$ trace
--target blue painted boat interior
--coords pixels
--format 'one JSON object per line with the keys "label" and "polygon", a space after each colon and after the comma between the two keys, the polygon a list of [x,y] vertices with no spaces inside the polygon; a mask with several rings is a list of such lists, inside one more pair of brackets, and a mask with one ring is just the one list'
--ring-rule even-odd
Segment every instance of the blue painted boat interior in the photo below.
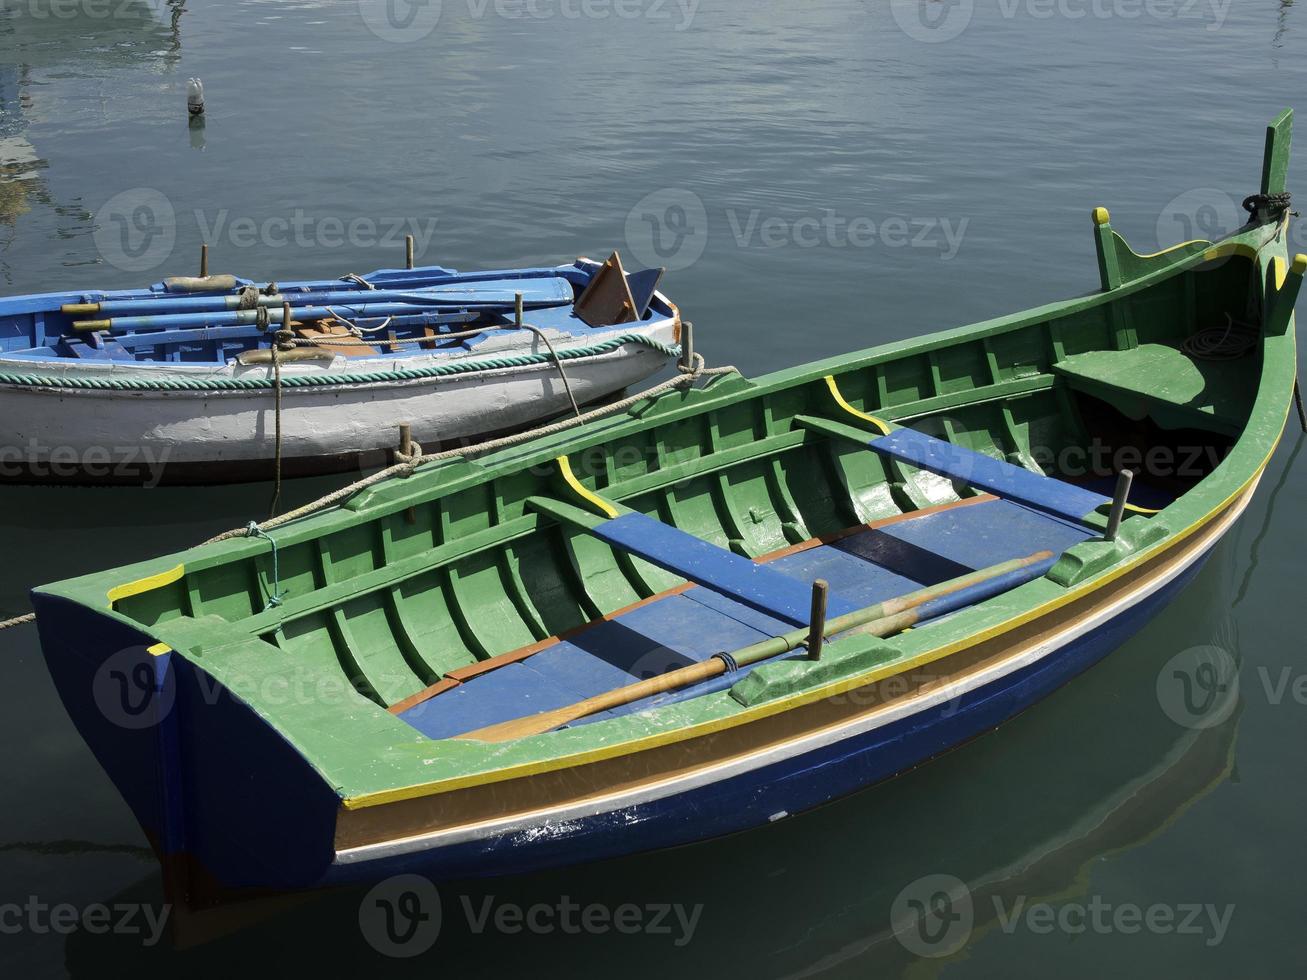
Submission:
{"label": "blue painted boat interior", "polygon": [[[437,352],[469,352],[514,329],[513,289],[525,287],[541,294],[536,302],[528,304],[527,324],[571,337],[591,336],[599,332],[631,325],[590,326],[573,312],[575,300],[589,283],[597,266],[578,265],[462,273],[442,267],[373,271],[362,278],[380,290],[447,290],[450,296],[437,306],[413,306],[412,312],[392,317],[367,315],[350,301],[329,303],[331,310],[364,332],[378,330],[376,337],[358,341],[368,349],[338,349],[344,357],[405,358]],[[158,304],[160,316],[174,311],[170,304],[203,297],[225,299],[238,291],[176,294],[162,281],[144,289],[31,294],[0,299],[0,358],[19,364],[59,361],[101,361],[157,364],[222,365],[244,352],[269,346],[276,324],[270,330],[254,325],[220,325],[203,322],[217,315],[190,314],[192,321],[107,331],[78,331],[72,323],[89,317],[62,313],[62,305],[124,301]],[[237,279],[238,287],[272,288],[282,294],[357,292],[364,302],[369,291],[355,282],[343,280],[310,280],[272,284]],[[627,279],[643,321],[671,314],[653,295],[660,269],[629,273]],[[472,284],[491,291],[493,300],[459,304],[458,287]],[[423,340],[422,346],[387,346],[389,340]],[[468,337],[442,339],[442,335],[474,331],[480,331]]]}
{"label": "blue painted boat interior", "polygon": [[[593,623],[521,661],[480,674],[400,713],[399,717],[432,739],[447,738],[525,715],[556,708],[788,632],[794,623],[719,591],[701,585],[663,595],[605,621]],[[807,596],[814,579],[825,579],[842,604],[861,608],[1041,550],[1059,554],[1095,533],[1088,528],[1010,500],[988,499],[917,515],[878,527],[864,528],[778,556],[760,566]],[[734,686],[750,668],[592,716],[573,724],[586,724],[692,698]],[[805,657],[803,649],[787,657]]]}

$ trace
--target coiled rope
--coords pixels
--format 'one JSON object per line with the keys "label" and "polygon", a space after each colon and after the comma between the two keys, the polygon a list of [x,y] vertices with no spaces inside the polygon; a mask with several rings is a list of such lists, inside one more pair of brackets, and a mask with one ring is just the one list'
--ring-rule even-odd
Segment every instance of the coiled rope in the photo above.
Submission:
{"label": "coiled rope", "polygon": [[1198,331],[1183,342],[1182,348],[1185,353],[1198,360],[1213,361],[1233,360],[1243,356],[1254,348],[1260,339],[1260,335],[1256,328],[1234,320],[1230,315],[1226,314],[1227,323],[1224,328],[1212,327]]}

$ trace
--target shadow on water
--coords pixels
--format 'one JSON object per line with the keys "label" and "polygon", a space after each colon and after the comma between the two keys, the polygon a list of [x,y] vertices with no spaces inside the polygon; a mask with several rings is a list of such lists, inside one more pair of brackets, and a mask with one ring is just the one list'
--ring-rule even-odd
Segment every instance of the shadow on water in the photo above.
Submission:
{"label": "shadow on water", "polygon": [[[376,897],[363,887],[309,897],[216,938],[205,938],[207,911],[187,921],[182,937],[199,944],[186,947],[167,942],[146,948],[137,936],[75,935],[66,940],[65,965],[75,976],[137,975],[231,976],[255,959],[264,974],[285,969],[410,976],[527,974],[549,963],[574,963],[581,941],[591,972],[663,977],[691,952],[696,975],[789,976],[895,976],[939,969],[966,957],[999,926],[998,910],[1017,901],[1069,901],[1088,894],[1093,862],[1141,846],[1165,832],[1195,803],[1231,777],[1240,713],[1205,731],[1180,727],[1158,705],[1157,678],[1175,652],[1197,645],[1237,646],[1228,610],[1231,591],[1222,547],[1180,600],[1107,660],[1013,722],[923,767],[843,801],[756,831],[668,852],[509,879],[439,883],[440,902],[423,906],[439,918],[438,938],[411,959],[378,954],[375,935],[360,923],[360,909]],[[958,949],[941,959],[921,960],[896,935],[890,916],[907,888],[931,874],[947,874],[967,884],[972,920]],[[679,906],[659,923],[667,931],[632,934],[561,927],[561,902],[581,908]],[[103,901],[160,906],[162,891],[157,873]],[[500,909],[538,907],[540,933],[495,928]]]}

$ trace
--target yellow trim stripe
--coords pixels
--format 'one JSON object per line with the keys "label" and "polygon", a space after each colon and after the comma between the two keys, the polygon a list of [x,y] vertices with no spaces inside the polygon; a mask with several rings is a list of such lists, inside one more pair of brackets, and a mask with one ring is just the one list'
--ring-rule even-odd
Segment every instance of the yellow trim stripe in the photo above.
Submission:
{"label": "yellow trim stripe", "polygon": [[1164,554],[1210,524],[1220,513],[1251,488],[1262,475],[1280,442],[1278,436],[1269,454],[1242,485],[1199,520],[1165,540],[1129,558],[1112,571],[1089,583],[995,626],[948,645],[884,667],[766,703],[713,721],[599,748],[476,774],[342,798],[342,807],[352,810],[430,796],[509,779],[530,776],[600,761],[719,732],[872,684],[889,676],[912,671],[1002,635],[1099,590],[1132,571],[1135,566]]}
{"label": "yellow trim stripe", "polygon": [[570,466],[568,456],[564,455],[557,458],[561,474],[572,491],[598,509],[610,519],[618,517],[619,513],[613,504],[586,488],[576,476]]}
{"label": "yellow trim stripe", "polygon": [[1213,246],[1203,253],[1204,261],[1212,261],[1233,256],[1240,256],[1255,259],[1260,255],[1259,251],[1248,244],[1236,242]]}
{"label": "yellow trim stripe", "polygon": [[168,644],[162,643],[157,643],[147,648],[146,652],[153,656],[161,656],[173,652],[173,650]]}
{"label": "yellow trim stripe", "polygon": [[180,564],[172,569],[113,587],[106,594],[110,609],[116,603],[124,599],[169,585],[181,579],[185,574],[185,564]]}
{"label": "yellow trim stripe", "polygon": [[880,419],[856,409],[844,398],[833,375],[828,375],[824,379],[831,394],[839,407],[846,412],[861,420],[871,423],[880,429],[883,435],[889,435],[891,431],[890,427],[887,423]]}

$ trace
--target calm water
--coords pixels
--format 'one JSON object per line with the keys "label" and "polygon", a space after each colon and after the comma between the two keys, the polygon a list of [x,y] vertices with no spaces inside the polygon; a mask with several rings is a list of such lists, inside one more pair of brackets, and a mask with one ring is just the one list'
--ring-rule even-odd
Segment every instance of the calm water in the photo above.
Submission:
{"label": "calm water", "polygon": [[[1140,251],[1233,227],[1237,200],[1256,189],[1264,123],[1307,88],[1307,23],[1291,1],[955,0],[945,3],[749,0],[446,0],[418,8],[355,2],[0,0],[0,275],[8,292],[140,284],[193,269],[200,241],[212,243],[212,269],[260,278],[364,272],[402,262],[402,234],[416,233],[423,260],[465,268],[541,264],[620,248],[630,263],[671,266],[666,288],[693,320],[708,359],[754,373],[1082,293],[1096,285],[1088,212],[1101,203]],[[4,975],[259,975],[307,969],[332,975],[524,975],[921,977],[1302,975],[1306,708],[1292,687],[1306,669],[1298,626],[1307,525],[1297,510],[1307,479],[1294,431],[1273,462],[1257,501],[1184,597],[1099,668],[1004,728],[919,771],[834,806],[739,837],[675,852],[493,884],[442,883],[443,930],[428,954],[408,961],[379,956],[358,929],[358,893],[297,906],[194,949],[150,943],[142,913],[109,934],[62,930],[4,903],[161,907],[160,879],[135,823],[68,721],[46,675],[31,627],[3,634],[0,709],[0,962]],[[263,513],[267,486],[208,489],[0,491],[0,616],[22,612],[30,585],[175,549]],[[1217,645],[1241,662],[1238,705],[1220,725],[1181,727],[1158,705],[1157,680],[1177,653]],[[970,911],[922,957],[891,929],[891,916],[927,875],[951,876],[970,887]],[[637,905],[640,934],[511,931],[494,925],[499,909]],[[203,129],[187,125],[186,77],[203,77],[209,106]],[[305,500],[331,482],[294,485]]]}

